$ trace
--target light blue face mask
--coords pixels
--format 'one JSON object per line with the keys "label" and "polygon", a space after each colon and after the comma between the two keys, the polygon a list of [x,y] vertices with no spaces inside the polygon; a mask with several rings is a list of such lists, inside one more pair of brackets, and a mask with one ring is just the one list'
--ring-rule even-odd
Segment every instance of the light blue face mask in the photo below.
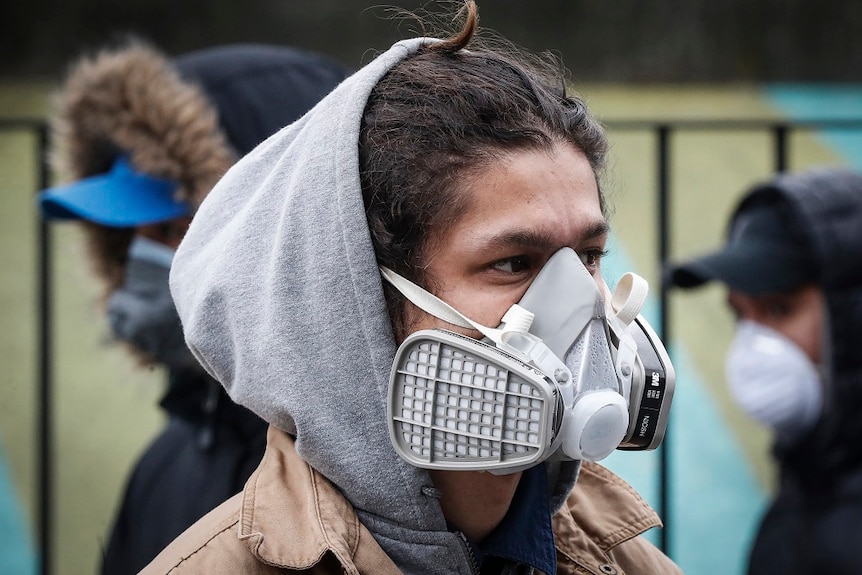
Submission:
{"label": "light blue face mask", "polygon": [[168,278],[174,250],[153,240],[136,236],[129,249],[123,285],[110,295],[107,307],[108,322],[115,337],[130,344],[157,362],[170,368],[189,368],[198,365],[185,344],[182,327],[169,288]]}
{"label": "light blue face mask", "polygon": [[388,413],[390,437],[398,454],[412,465],[431,469],[474,470],[508,473],[531,467],[545,460],[601,460],[615,449],[653,449],[664,437],[674,384],[674,370],[658,337],[638,313],[646,298],[647,282],[631,273],[625,275],[607,306],[597,284],[573,250],[565,248],[551,256],[519,303],[511,307],[497,329],[477,324],[441,300],[385,267],[382,276],[420,309],[447,322],[483,333],[482,342],[444,329],[421,330],[409,335],[398,348],[390,378]]}

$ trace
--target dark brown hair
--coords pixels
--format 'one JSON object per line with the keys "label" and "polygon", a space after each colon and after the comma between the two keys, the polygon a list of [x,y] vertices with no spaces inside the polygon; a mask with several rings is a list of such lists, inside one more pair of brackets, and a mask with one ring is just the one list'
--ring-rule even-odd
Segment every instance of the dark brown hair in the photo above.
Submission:
{"label": "dark brown hair", "polygon": [[[584,153],[598,178],[604,166],[607,144],[602,126],[590,116],[582,99],[567,95],[562,67],[530,60],[511,46],[502,50],[473,45],[479,21],[474,1],[465,2],[466,19],[460,32],[444,40],[430,43],[392,68],[373,89],[364,112],[359,141],[360,176],[367,216],[378,263],[422,285],[423,254],[433,229],[437,235],[451,226],[470,199],[460,193],[460,181],[514,150],[545,150],[560,142],[569,142]],[[399,295],[386,287],[390,310],[397,310],[403,303]],[[397,334],[400,328],[400,313],[392,313]]]}

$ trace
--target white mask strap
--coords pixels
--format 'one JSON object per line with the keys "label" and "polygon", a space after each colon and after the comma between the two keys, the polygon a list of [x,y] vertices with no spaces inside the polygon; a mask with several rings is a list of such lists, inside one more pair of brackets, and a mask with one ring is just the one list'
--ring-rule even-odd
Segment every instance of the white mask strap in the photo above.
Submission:
{"label": "white mask strap", "polygon": [[645,279],[629,271],[621,277],[610,300],[610,307],[613,313],[608,314],[608,325],[618,338],[617,349],[615,355],[615,368],[626,398],[630,399],[631,380],[637,359],[637,345],[627,328],[638,315],[647,298],[649,287]]}
{"label": "white mask strap", "polygon": [[629,271],[621,277],[613,293],[611,300],[611,306],[616,316],[624,325],[628,325],[636,318],[646,301],[649,289],[648,282],[643,278]]}
{"label": "white mask strap", "polygon": [[442,300],[421,287],[384,266],[380,266],[381,275],[403,295],[415,305],[430,315],[459,327],[476,330],[498,345],[504,344],[506,339],[505,334],[512,332],[527,332],[531,326],[534,315],[517,304],[513,304],[501,320],[506,324],[502,329],[484,326],[473,321]]}

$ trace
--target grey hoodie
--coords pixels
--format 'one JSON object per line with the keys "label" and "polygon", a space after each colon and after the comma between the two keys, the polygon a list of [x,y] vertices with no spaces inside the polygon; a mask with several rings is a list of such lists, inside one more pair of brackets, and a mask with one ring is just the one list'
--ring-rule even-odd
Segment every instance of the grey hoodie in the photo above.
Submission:
{"label": "grey hoodie", "polygon": [[[226,387],[231,397],[277,427],[295,435],[297,452],[344,493],[377,541],[406,573],[470,573],[469,562],[460,536],[449,532],[427,472],[401,461],[390,444],[385,418],[388,379],[396,347],[365,215],[359,177],[358,144],[361,117],[371,89],[391,67],[431,40],[419,38],[400,42],[346,80],[303,117],[268,139],[230,169],[203,203],[175,257],[170,280],[188,344],[205,368]],[[575,481],[577,464],[552,467],[552,508],[559,508]]]}

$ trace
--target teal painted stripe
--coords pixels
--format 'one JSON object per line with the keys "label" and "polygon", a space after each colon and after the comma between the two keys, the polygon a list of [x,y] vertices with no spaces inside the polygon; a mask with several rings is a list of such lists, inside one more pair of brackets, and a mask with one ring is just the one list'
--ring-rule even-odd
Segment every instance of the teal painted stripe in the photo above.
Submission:
{"label": "teal painted stripe", "polygon": [[[671,545],[670,555],[688,575],[743,575],[751,538],[766,502],[766,496],[728,424],[721,416],[695,366],[691,364],[682,345],[671,348],[676,376],[676,384],[669,429],[669,468],[670,516],[667,520]],[[626,452],[618,451],[603,462],[631,484],[657,510],[659,461],[658,452]],[[609,243],[609,255],[603,263],[605,276],[611,285],[626,271],[637,271],[620,243],[613,236]],[[641,313],[655,327],[658,323],[658,305],[653,293]],[[658,534],[654,531],[647,534],[650,540],[657,544]]]}
{"label": "teal painted stripe", "polygon": [[[765,88],[764,93],[767,100],[788,118],[799,120],[824,119],[862,119],[862,84],[821,84],[817,85],[801,84],[772,84]],[[818,135],[825,144],[833,149],[846,160],[847,164],[857,169],[862,169],[862,130],[843,130],[832,129],[819,132]]]}
{"label": "teal painted stripe", "polygon": [[36,571],[36,561],[28,530],[16,492],[11,482],[5,459],[0,449],[0,573],[13,575],[34,575]]}

